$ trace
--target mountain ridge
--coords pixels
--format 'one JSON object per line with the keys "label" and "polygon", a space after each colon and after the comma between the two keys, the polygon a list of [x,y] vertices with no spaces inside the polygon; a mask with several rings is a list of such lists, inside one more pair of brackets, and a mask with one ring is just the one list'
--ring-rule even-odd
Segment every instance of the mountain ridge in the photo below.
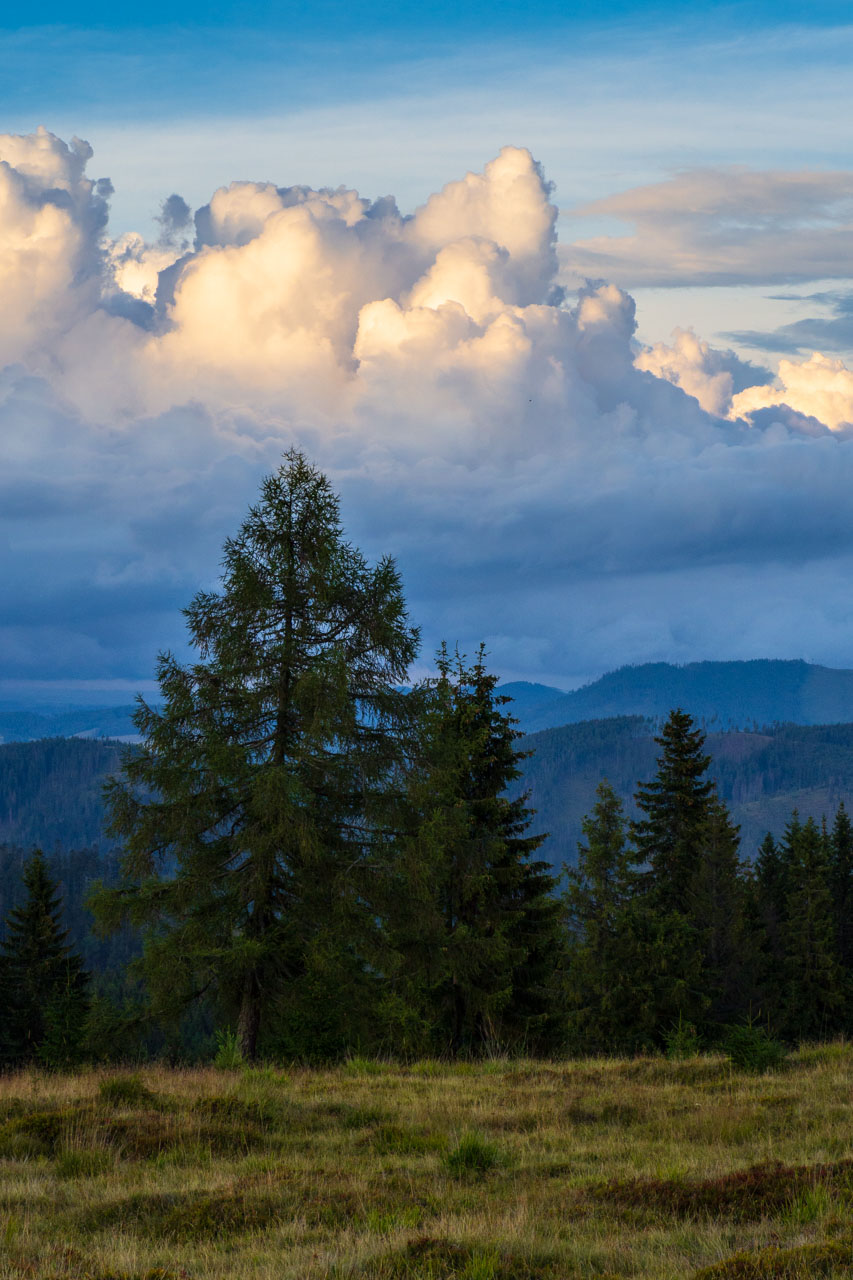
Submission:
{"label": "mountain ridge", "polygon": [[584,721],[636,714],[659,722],[675,707],[680,707],[708,727],[729,729],[787,724],[811,725],[853,722],[853,669],[831,668],[797,659],[754,659],[741,661],[708,661],[684,664],[656,663],[625,665],[571,692],[527,682],[511,682],[499,686],[499,691],[513,700],[512,710],[523,732],[530,733]]}

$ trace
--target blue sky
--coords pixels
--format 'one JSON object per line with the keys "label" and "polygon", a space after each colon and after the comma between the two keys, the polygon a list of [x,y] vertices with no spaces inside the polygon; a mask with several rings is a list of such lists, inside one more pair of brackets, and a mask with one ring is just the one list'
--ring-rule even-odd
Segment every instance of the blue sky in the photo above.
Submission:
{"label": "blue sky", "polygon": [[[570,685],[625,661],[781,656],[853,666],[853,608],[844,603],[853,547],[846,512],[849,419],[853,418],[853,27],[846,4],[653,5],[263,4],[38,7],[38,25],[0,24],[0,186],[0,282],[16,323],[0,324],[0,548],[0,695],[78,682],[81,696],[148,680],[159,645],[181,645],[180,605],[215,574],[218,549],[284,447],[300,442],[334,475],[353,533],[372,554],[397,553],[428,641],[488,642],[502,673]],[[281,194],[292,187],[356,189],[368,202],[391,194],[409,221],[341,195]],[[168,228],[157,215],[172,192],[198,213],[196,227]],[[93,155],[64,145],[84,137]]]}

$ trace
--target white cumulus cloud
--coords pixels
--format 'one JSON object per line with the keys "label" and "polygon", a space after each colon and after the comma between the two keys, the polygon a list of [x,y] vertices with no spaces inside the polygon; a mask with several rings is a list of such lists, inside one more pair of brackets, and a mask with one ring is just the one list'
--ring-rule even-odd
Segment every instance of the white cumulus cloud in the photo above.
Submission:
{"label": "white cumulus cloud", "polygon": [[[853,454],[844,433],[827,430],[850,420],[851,374],[823,363],[781,369],[779,388],[744,387],[767,376],[684,330],[667,346],[636,348],[634,300],[615,283],[586,283],[568,303],[559,289],[555,208],[544,172],[526,149],[507,146],[480,171],[448,183],[410,215],[386,195],[372,201],[351,190],[241,181],[220,187],[194,215],[194,239],[179,195],[164,202],[158,242],[107,233],[108,184],[85,176],[91,148],[39,133],[0,139],[0,287],[15,306],[0,319],[0,580],[0,663],[9,675],[148,676],[157,646],[180,642],[180,607],[198,585],[215,577],[219,545],[240,520],[261,476],[294,441],[304,446],[341,489],[349,532],[371,553],[396,553],[427,640],[490,641],[502,669],[534,675],[597,670],[629,660],[797,653],[804,600],[808,597],[810,655],[836,660],[853,608],[828,599],[823,614],[806,582],[840,583],[847,568],[838,557],[853,537]],[[781,591],[788,564],[796,589]]]}

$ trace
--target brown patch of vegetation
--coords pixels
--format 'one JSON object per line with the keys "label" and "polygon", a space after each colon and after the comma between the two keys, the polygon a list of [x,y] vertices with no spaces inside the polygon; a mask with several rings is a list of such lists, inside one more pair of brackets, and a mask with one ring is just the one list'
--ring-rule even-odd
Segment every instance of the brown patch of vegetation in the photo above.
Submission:
{"label": "brown patch of vegetation", "polygon": [[812,1277],[825,1276],[853,1276],[853,1240],[807,1244],[789,1249],[769,1248],[756,1252],[740,1252],[725,1260],[695,1273],[694,1280],[808,1280]]}
{"label": "brown patch of vegetation", "polygon": [[658,1215],[662,1213],[678,1217],[724,1217],[738,1221],[754,1221],[781,1211],[790,1206],[798,1195],[818,1185],[848,1191],[853,1190],[853,1158],[829,1164],[787,1166],[779,1162],[759,1164],[711,1179],[700,1180],[654,1179],[615,1180],[589,1189],[588,1195],[620,1207]]}
{"label": "brown patch of vegetation", "polygon": [[[500,1249],[492,1249],[457,1243],[443,1238],[421,1237],[400,1248],[373,1260],[360,1272],[374,1280],[567,1280],[566,1268],[553,1258]],[[334,1276],[344,1274],[335,1270]]]}

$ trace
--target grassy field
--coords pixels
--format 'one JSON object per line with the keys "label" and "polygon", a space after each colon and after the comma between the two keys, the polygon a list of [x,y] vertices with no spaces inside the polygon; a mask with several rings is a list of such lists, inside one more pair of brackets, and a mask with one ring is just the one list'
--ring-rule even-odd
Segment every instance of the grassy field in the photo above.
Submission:
{"label": "grassy field", "polygon": [[499,1061],[474,1066],[421,1063],[409,1068],[357,1061],[333,1070],[141,1070],[137,1074],[95,1071],[66,1076],[29,1072],[0,1079],[0,1277],[120,1280],[239,1277],[243,1280],[461,1278],[468,1280],[559,1280],[571,1277],[636,1277],[752,1280],[761,1277],[853,1276],[853,1047],[834,1045],[800,1051],[772,1074],[736,1073],[723,1058],[608,1060],[550,1063]]}

